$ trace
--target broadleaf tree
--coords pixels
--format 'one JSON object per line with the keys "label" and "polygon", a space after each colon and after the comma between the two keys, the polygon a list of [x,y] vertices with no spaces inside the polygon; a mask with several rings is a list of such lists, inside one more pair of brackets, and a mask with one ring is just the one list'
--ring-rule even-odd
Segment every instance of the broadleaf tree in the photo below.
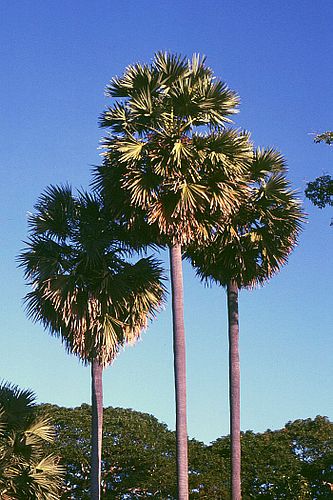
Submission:
{"label": "broadleaf tree", "polygon": [[[325,417],[318,416],[313,419],[297,420],[278,430],[268,430],[262,433],[242,432],[242,476],[243,496],[247,499],[265,498],[272,500],[288,499],[331,498],[330,486],[333,482],[332,460],[333,456],[333,423]],[[160,500],[176,500],[177,494],[174,479],[176,464],[176,434],[151,415],[128,409],[108,407],[104,409],[102,474],[102,497],[106,499],[127,498],[132,500],[152,498]],[[47,411],[55,425],[56,438],[54,442],[46,445],[45,454],[52,453],[60,458],[66,473],[60,499],[85,500],[89,498],[90,406],[84,404],[77,408],[64,408],[53,405],[42,405],[40,409],[43,415]],[[190,499],[229,499],[230,436],[222,436],[210,445],[191,439],[189,443],[189,481]]]}
{"label": "broadleaf tree", "polygon": [[[305,192],[306,197],[316,206],[322,209],[328,206],[333,206],[333,180],[330,174],[324,174],[318,177],[314,180],[308,183]],[[333,131],[328,131],[323,133],[315,135],[314,142],[319,143],[323,142],[331,146],[333,142]]]}

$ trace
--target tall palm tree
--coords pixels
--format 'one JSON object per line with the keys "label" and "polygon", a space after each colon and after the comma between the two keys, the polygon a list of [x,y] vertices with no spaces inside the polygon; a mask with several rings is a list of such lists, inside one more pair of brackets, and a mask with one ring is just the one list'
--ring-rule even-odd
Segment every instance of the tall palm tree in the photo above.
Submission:
{"label": "tall palm tree", "polygon": [[5,500],[23,499],[58,500],[64,470],[58,463],[57,457],[51,455],[45,456],[43,449],[43,444],[54,440],[54,430],[48,417],[36,415],[35,394],[30,390],[21,390],[17,386],[2,382],[0,386],[0,497]]}
{"label": "tall palm tree", "polygon": [[224,128],[232,115],[237,112],[239,97],[222,82],[214,77],[212,70],[205,64],[205,59],[195,54],[190,61],[176,55],[161,52],[156,54],[152,64],[128,66],[122,77],[114,77],[107,89],[107,95],[116,100],[101,116],[101,125],[110,129],[110,135],[104,140],[105,158],[103,165],[97,170],[95,184],[104,194],[106,199],[111,196],[112,210],[120,220],[127,220],[129,228],[144,227],[144,242],[155,242],[169,247],[171,272],[176,415],[178,498],[184,500],[188,498],[185,341],[183,303],[182,247],[190,242],[206,238],[209,233],[209,224],[212,213],[219,213],[220,217],[229,215],[239,203],[245,192],[244,175],[252,150],[247,134]]}
{"label": "tall palm tree", "polygon": [[226,223],[220,225],[219,229],[213,233],[209,241],[201,247],[189,247],[186,253],[202,279],[213,281],[227,288],[229,353],[229,390],[231,446],[231,480],[232,500],[241,499],[241,456],[240,433],[240,371],[239,346],[238,295],[241,288],[251,288],[263,284],[285,264],[289,255],[296,243],[304,216],[299,202],[285,177],[286,167],[284,158],[276,151],[272,149],[261,150],[257,149],[254,154],[251,169],[248,196],[239,209]]}
{"label": "tall palm tree", "polygon": [[134,342],[147,325],[147,321],[158,309],[163,299],[165,290],[162,281],[162,270],[159,263],[151,258],[143,258],[134,264],[125,261],[127,250],[119,240],[119,227],[107,218],[100,199],[85,193],[73,196],[70,187],[56,187],[50,186],[36,204],[36,213],[30,216],[30,238],[19,258],[27,279],[34,288],[26,296],[28,316],[35,321],[41,322],[52,335],[60,336],[68,352],[75,354],[85,363],[91,363],[92,383],[92,450],[91,473],[91,498],[100,499],[103,394],[102,393],[102,369],[110,364],[124,344]]}

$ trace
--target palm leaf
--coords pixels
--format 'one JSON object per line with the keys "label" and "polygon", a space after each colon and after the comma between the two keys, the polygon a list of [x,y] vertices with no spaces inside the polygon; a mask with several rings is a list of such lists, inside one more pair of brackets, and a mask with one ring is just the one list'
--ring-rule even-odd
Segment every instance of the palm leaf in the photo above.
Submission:
{"label": "palm leaf", "polygon": [[[67,350],[76,355],[85,363],[97,359],[103,366],[110,364],[129,337],[129,325],[136,334],[147,324],[148,319],[160,306],[165,290],[161,282],[162,270],[159,264],[151,259],[145,260],[147,268],[143,275],[142,286],[146,285],[151,303],[148,308],[144,289],[136,290],[136,266],[126,261],[127,245],[117,239],[120,233],[120,224],[110,220],[108,209],[104,206],[100,197],[83,192],[69,200],[70,189],[57,188],[51,187],[43,194],[38,203],[31,236],[27,243],[27,248],[20,253],[19,261],[25,272],[25,276],[33,288],[25,297],[27,315],[34,321],[40,322],[52,335],[60,336]],[[57,208],[59,206],[61,225],[71,230],[66,232],[54,231],[57,224]],[[43,232],[40,231],[39,221],[43,219]],[[141,296],[138,300],[135,296],[135,289]],[[52,211],[52,217],[44,216]],[[32,431],[29,439],[35,438]],[[66,209],[73,206],[73,210]]]}

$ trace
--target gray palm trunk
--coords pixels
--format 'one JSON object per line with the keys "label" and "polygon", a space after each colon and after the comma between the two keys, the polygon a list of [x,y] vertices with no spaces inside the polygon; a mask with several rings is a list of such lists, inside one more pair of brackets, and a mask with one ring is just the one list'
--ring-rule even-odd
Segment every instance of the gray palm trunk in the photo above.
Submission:
{"label": "gray palm trunk", "polygon": [[103,415],[103,396],[102,381],[103,367],[96,361],[91,362],[92,388],[92,412],[91,435],[91,500],[100,500],[101,474],[101,463],[102,441]]}
{"label": "gray palm trunk", "polygon": [[174,366],[175,388],[176,412],[176,430],[177,452],[177,482],[178,500],[188,500],[188,445],[187,426],[186,403],[186,363],[185,340],[184,315],[183,290],[182,256],[181,249],[181,245],[170,245],[170,258],[171,276],[172,298],[173,332]]}
{"label": "gray palm trunk", "polygon": [[240,367],[239,344],[238,296],[239,292],[238,287],[235,281],[230,281],[227,286],[228,316],[229,352],[229,393],[230,415],[231,454],[231,496],[232,500],[241,500],[241,453],[240,430]]}

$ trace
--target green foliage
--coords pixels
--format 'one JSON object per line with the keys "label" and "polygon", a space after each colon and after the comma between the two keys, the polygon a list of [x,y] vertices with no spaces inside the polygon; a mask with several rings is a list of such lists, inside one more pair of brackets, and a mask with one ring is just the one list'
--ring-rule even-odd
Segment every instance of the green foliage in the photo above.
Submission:
{"label": "green foliage", "polygon": [[[151,65],[142,66],[138,64],[127,68],[122,76],[113,78],[106,93],[117,100],[101,116],[101,126],[109,128],[110,134],[104,141],[105,157],[103,165],[96,170],[95,186],[104,196],[117,218],[127,222],[129,229],[145,224],[152,228],[150,241],[162,244],[187,243],[207,236],[212,214],[218,212],[230,214],[244,194],[244,177],[252,151],[248,134],[225,128],[232,115],[236,113],[239,100],[237,94],[215,77],[203,58],[195,54],[191,60],[167,53],[157,53]],[[149,234],[149,228],[144,233]]]}
{"label": "green foliage", "polygon": [[46,453],[44,449],[46,443],[52,443],[54,436],[54,429],[49,418],[43,413],[38,415],[35,403],[35,395],[29,390],[21,390],[16,386],[4,382],[0,386],[0,497],[9,500],[58,500],[64,469],[58,463],[57,454]]}
{"label": "green foliage", "polygon": [[[287,499],[292,500],[325,499],[331,498],[329,483],[333,483],[333,424],[325,417],[318,417],[314,419],[300,420],[288,423],[283,429],[256,434],[250,431],[242,433],[242,484],[244,500],[262,498],[273,500]],[[156,498],[160,500],[177,499],[176,484],[175,434],[151,415],[123,409],[110,407],[104,409],[104,427],[102,461],[102,498],[114,500]],[[49,413],[56,425],[57,440],[48,446],[48,451],[61,456],[66,469],[65,484],[61,499],[89,499],[90,420],[92,411],[88,405],[70,409],[44,404],[40,411]],[[189,469],[190,499],[229,500],[230,446],[230,436],[220,438],[209,446],[193,439],[189,441]]]}
{"label": "green foliage", "polygon": [[96,360],[104,366],[112,361],[122,345],[127,342],[133,342],[147,325],[148,318],[154,315],[163,300],[165,291],[160,263],[152,258],[143,258],[132,264],[126,260],[130,250],[120,239],[119,226],[109,219],[99,198],[83,192],[74,197],[69,186],[59,187],[50,186],[41,196],[35,207],[35,213],[30,216],[30,238],[25,249],[19,257],[20,264],[24,269],[26,278],[33,289],[26,295],[27,313],[35,321],[39,321],[53,334],[61,337],[68,351],[77,355],[85,362]]}
{"label": "green foliage", "polygon": [[[176,499],[176,446],[175,433],[170,431],[152,415],[144,414],[130,410],[109,407],[104,409],[104,422],[102,460],[102,499],[143,499],[153,497],[161,500]],[[90,420],[91,410],[89,405],[83,405],[79,408],[68,409],[47,405],[43,409],[49,412],[56,424],[57,440],[50,448],[53,452],[61,454],[63,463],[66,467],[66,490],[61,498],[89,499],[89,488]],[[209,450],[201,443],[191,439],[189,443],[189,461],[191,498],[220,498],[220,493],[223,489],[223,476],[225,477],[223,466],[219,469],[218,474],[222,478],[210,485],[206,484],[212,474]]]}
{"label": "green foliage", "polygon": [[333,206],[333,178],[329,175],[324,175],[317,178],[313,181],[308,183],[305,192],[306,197],[316,206],[323,208],[327,206]]}
{"label": "green foliage", "polygon": [[[333,206],[333,178],[329,175],[325,174],[308,183],[305,192],[306,197],[316,206],[322,209],[327,206]],[[333,131],[328,131],[321,134],[316,134],[314,141],[315,143],[319,143],[324,142],[329,145],[332,145],[333,141]]]}
{"label": "green foliage", "polygon": [[[242,456],[242,483],[243,499],[250,499],[265,498],[273,500],[288,499],[308,500],[332,498],[330,486],[333,481],[333,424],[325,417],[318,416],[314,419],[290,421],[283,429],[276,431],[267,431],[261,434],[255,434],[250,431],[241,434]],[[230,438],[226,437],[218,440],[212,445],[212,449],[226,460],[229,460]]]}
{"label": "green foliage", "polygon": [[316,135],[314,141],[316,143],[324,142],[329,145],[331,145],[333,142],[333,132],[331,131],[326,131],[326,132],[319,134]]}
{"label": "green foliage", "polygon": [[238,288],[251,287],[263,283],[279,270],[286,261],[292,249],[296,244],[304,217],[300,203],[285,176],[286,170],[286,164],[282,154],[272,149],[257,149],[253,154],[253,158],[249,170],[247,195],[239,207],[226,221],[222,219],[211,233],[209,239],[202,246],[190,245],[186,250],[186,255],[194,266],[199,276],[205,280],[211,280],[225,286],[232,281],[236,281]]}
{"label": "green foliage", "polygon": [[289,437],[293,452],[299,459],[301,463],[301,474],[308,482],[311,493],[311,498],[332,498],[333,484],[333,424],[325,417],[317,416],[315,419],[297,420],[286,425],[286,429]]}

